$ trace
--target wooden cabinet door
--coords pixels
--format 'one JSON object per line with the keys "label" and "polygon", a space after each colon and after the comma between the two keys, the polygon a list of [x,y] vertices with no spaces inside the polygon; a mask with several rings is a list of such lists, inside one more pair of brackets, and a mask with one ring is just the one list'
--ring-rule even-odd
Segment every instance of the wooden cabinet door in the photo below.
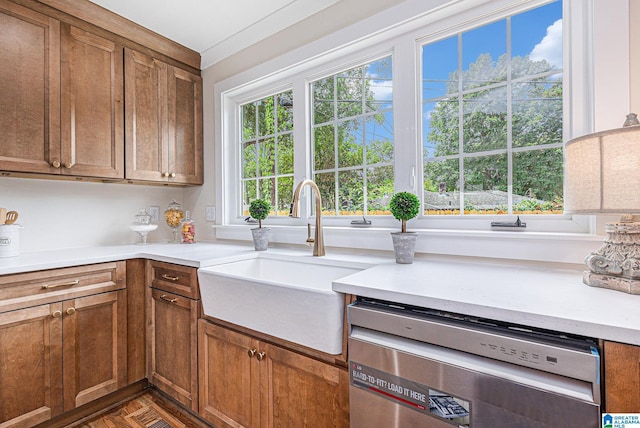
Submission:
{"label": "wooden cabinet door", "polygon": [[124,157],[123,48],[115,42],[66,24],[62,24],[61,29],[61,89],[61,170],[62,174],[109,178],[124,178]]}
{"label": "wooden cabinet door", "polygon": [[203,184],[203,169],[202,148],[203,144],[202,127],[202,81],[201,77],[178,68],[169,65],[168,70],[169,75],[168,96],[168,116],[169,166],[169,182],[188,184]]}
{"label": "wooden cabinet door", "polygon": [[167,120],[167,67],[165,63],[151,57],[130,49],[125,49],[125,109],[126,121],[125,125],[126,161],[126,178],[153,181],[165,180],[163,173],[168,171]]}
{"label": "wooden cabinet door", "polygon": [[149,313],[150,319],[149,328],[147,336],[149,342],[148,355],[148,377],[151,383],[187,407],[197,412],[198,406],[197,394],[198,390],[197,363],[197,325],[199,301],[194,300],[160,290],[150,288],[151,293]]}
{"label": "wooden cabinet door", "polygon": [[606,341],[604,344],[604,375],[605,397],[604,401],[607,413],[636,413],[640,412],[640,347],[632,345]]}
{"label": "wooden cabinet door", "polygon": [[349,383],[347,369],[333,366],[270,344],[261,344],[260,349],[264,354],[264,359],[259,362],[260,368],[263,413],[269,416],[268,421],[262,420],[261,427],[270,427],[286,428],[294,426],[299,427],[349,427]]}
{"label": "wooden cabinet door", "polygon": [[63,328],[63,356],[64,411],[67,411],[115,391],[125,385],[127,376],[126,366],[127,358],[127,326],[126,289],[64,301],[62,306]]}
{"label": "wooden cabinet door", "polygon": [[62,303],[55,303],[0,313],[0,424],[3,428],[14,427],[18,428],[37,425],[63,412],[62,376]]}
{"label": "wooden cabinet door", "polygon": [[259,389],[258,362],[255,356],[258,346],[258,342],[250,337],[212,324],[199,319],[199,339],[200,415],[216,426],[225,427],[241,427],[256,428],[260,426],[260,393]]}
{"label": "wooden cabinet door", "polygon": [[0,0],[0,134],[2,138],[0,145],[0,170],[45,173],[57,173],[57,169],[50,165],[59,161],[60,151],[60,23],[56,20],[6,0]]}

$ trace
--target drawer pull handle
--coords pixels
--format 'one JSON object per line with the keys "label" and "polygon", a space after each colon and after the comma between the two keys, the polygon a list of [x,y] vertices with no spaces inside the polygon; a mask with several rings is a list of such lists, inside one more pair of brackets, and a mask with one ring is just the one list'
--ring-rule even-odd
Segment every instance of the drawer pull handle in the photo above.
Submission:
{"label": "drawer pull handle", "polygon": [[42,286],[42,289],[48,289],[60,287],[69,286],[73,286],[79,284],[80,281],[79,280],[76,280],[72,281],[63,283],[50,285],[46,284]]}
{"label": "drawer pull handle", "polygon": [[167,280],[174,281],[174,282],[179,280],[179,277],[177,276],[171,276],[163,273],[162,278]]}
{"label": "drawer pull handle", "polygon": [[258,361],[263,361],[266,356],[266,353],[264,352],[261,352],[257,353],[256,357]]}
{"label": "drawer pull handle", "polygon": [[160,296],[161,299],[171,303],[176,303],[178,299],[176,298],[170,298],[163,294],[163,295]]}
{"label": "drawer pull handle", "polygon": [[77,310],[73,307],[71,307],[67,309],[66,312],[67,315],[73,315],[76,311]]}
{"label": "drawer pull handle", "polygon": [[62,312],[63,311],[57,310],[53,312],[52,315],[53,318],[58,318],[62,316]]}

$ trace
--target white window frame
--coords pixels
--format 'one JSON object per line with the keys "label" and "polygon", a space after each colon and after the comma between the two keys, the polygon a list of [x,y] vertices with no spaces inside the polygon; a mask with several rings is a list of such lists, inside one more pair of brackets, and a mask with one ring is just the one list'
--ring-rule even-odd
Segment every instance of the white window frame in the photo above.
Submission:
{"label": "white window frame", "polygon": [[[309,82],[390,54],[393,58],[394,91],[395,189],[421,192],[422,155],[421,151],[420,48],[428,39],[438,39],[544,4],[549,1],[488,0],[442,1],[409,0],[396,7],[239,74],[217,83],[214,89],[214,109],[217,113],[215,126],[217,205],[222,208],[216,238],[248,240],[246,227],[234,212],[239,194],[237,136],[239,129],[239,105],[289,89],[294,91],[295,184],[307,177],[311,172],[311,146],[298,141],[310,142]],[[429,237],[418,241],[418,252],[541,260],[580,262],[584,255],[582,247],[598,240],[593,237],[597,221],[591,216],[549,215],[520,216],[528,228],[522,232],[490,231],[489,223],[496,218],[505,221],[505,216],[468,216],[430,216],[410,221],[409,228]],[[565,133],[566,139],[593,131],[595,126],[594,97],[593,40],[593,21],[598,6],[608,10],[611,5],[593,4],[601,0],[564,0],[564,82],[564,89]],[[330,246],[389,250],[388,232],[399,228],[398,221],[390,217],[371,217],[374,227],[367,229],[349,228],[350,216],[336,218],[324,217],[325,243]],[[302,209],[302,220],[270,217],[265,221],[273,227],[272,242],[303,244],[306,234],[306,222],[313,222],[308,204]],[[554,249],[549,251],[549,240],[555,241]],[[371,34],[370,28],[384,28]],[[413,142],[401,146],[400,141]]]}

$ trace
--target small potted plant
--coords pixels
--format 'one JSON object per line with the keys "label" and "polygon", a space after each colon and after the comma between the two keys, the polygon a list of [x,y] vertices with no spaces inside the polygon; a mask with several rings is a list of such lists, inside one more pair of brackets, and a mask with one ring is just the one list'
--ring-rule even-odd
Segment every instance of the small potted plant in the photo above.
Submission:
{"label": "small potted plant", "polygon": [[255,199],[250,203],[249,210],[251,217],[257,220],[259,225],[258,228],[251,228],[255,251],[262,251],[267,250],[268,242],[268,233],[271,228],[262,228],[262,220],[266,219],[271,209],[270,203],[264,199]]}
{"label": "small potted plant", "polygon": [[417,216],[419,212],[420,202],[416,195],[409,192],[398,192],[390,199],[389,208],[393,216],[397,219],[401,221],[401,232],[391,232],[395,252],[396,262],[402,264],[411,264],[414,258],[416,242],[418,234],[415,232],[407,232],[406,227],[406,222],[411,219]]}

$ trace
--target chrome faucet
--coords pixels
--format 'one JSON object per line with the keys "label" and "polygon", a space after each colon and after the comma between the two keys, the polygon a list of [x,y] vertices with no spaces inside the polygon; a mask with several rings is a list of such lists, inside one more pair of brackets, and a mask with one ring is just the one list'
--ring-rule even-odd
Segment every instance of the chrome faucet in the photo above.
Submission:
{"label": "chrome faucet", "polygon": [[299,183],[294,191],[293,198],[291,205],[290,217],[296,218],[300,218],[300,195],[302,190],[305,185],[311,186],[315,195],[315,200],[316,216],[314,241],[313,256],[324,256],[325,252],[322,227],[321,222],[322,205],[320,192],[319,189],[314,181],[307,179]]}

